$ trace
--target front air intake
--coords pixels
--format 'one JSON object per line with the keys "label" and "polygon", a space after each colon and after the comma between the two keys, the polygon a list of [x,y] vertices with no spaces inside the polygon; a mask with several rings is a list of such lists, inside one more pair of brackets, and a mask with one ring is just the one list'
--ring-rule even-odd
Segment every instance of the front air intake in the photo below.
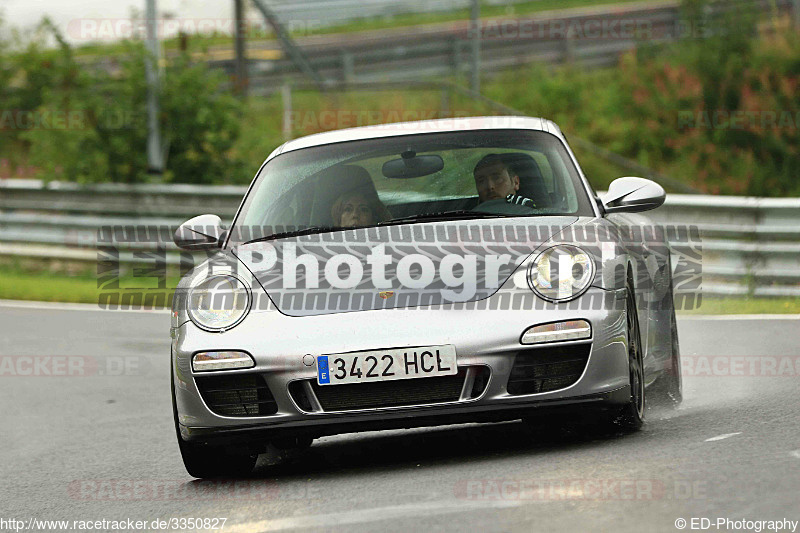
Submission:
{"label": "front air intake", "polygon": [[195,382],[204,401],[211,411],[221,416],[240,417],[247,417],[271,415],[277,413],[277,404],[262,376],[258,374],[241,374],[237,375],[195,377]]}
{"label": "front air intake", "polygon": [[517,352],[508,382],[507,389],[508,393],[514,395],[550,392],[568,387],[576,383],[585,370],[591,349],[591,343],[582,343],[563,346],[544,347],[525,349]]}

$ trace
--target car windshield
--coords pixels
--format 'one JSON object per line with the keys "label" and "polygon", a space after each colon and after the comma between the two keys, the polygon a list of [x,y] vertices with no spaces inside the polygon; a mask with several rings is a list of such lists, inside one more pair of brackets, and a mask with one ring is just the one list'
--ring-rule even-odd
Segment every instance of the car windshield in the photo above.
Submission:
{"label": "car windshield", "polygon": [[275,157],[262,168],[240,211],[231,234],[232,244],[304,233],[334,231],[338,229],[435,220],[495,217],[534,217],[560,215],[593,216],[590,198],[564,145],[557,137],[545,132],[526,130],[476,130],[469,131],[384,137],[324,145],[291,151]]}

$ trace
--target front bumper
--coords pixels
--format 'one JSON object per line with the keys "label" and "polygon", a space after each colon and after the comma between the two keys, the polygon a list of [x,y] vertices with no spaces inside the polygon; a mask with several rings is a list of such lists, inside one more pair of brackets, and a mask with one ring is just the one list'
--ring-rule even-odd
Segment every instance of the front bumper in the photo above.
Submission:
{"label": "front bumper", "polygon": [[[584,410],[591,407],[621,405],[630,398],[624,312],[619,305],[602,305],[607,299],[619,297],[617,293],[593,288],[576,300],[566,304],[548,304],[539,309],[492,309],[464,311],[447,307],[382,310],[291,318],[276,311],[254,311],[237,327],[225,333],[212,333],[201,330],[189,322],[173,329],[172,351],[176,406],[180,430],[184,439],[206,441],[221,439],[247,440],[268,439],[272,436],[299,435],[320,436],[345,432],[521,418],[546,410]],[[489,381],[476,397],[462,394],[456,401],[428,404],[335,411],[298,405],[297,396],[289,393],[291,382],[316,380],[317,369],[307,356],[404,346],[455,344],[459,369],[488,369]],[[536,324],[575,319],[586,319],[593,326],[588,361],[579,379],[567,387],[547,392],[524,394],[510,394],[507,387],[523,331]],[[256,374],[262,376],[274,399],[276,413],[265,416],[222,416],[211,410],[198,389],[195,376]],[[194,373],[190,365],[193,353],[206,350],[245,350],[253,356],[257,365],[252,369]],[[586,347],[587,341],[550,343],[546,346]]]}

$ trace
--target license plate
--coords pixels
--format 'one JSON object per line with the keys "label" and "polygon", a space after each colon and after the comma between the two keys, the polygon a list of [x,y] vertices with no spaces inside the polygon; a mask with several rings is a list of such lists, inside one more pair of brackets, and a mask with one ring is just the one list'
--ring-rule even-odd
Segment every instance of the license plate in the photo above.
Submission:
{"label": "license plate", "polygon": [[456,353],[454,345],[434,346],[390,349],[317,356],[318,385],[328,385],[396,380],[450,375],[457,374]]}

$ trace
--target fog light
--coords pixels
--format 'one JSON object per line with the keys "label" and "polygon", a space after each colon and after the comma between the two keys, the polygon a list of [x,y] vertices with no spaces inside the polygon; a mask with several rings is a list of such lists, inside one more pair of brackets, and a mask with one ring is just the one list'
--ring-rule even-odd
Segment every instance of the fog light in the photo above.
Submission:
{"label": "fog light", "polygon": [[192,367],[195,372],[200,372],[218,370],[250,368],[255,367],[255,362],[251,356],[246,352],[232,351],[210,351],[197,353],[193,356],[192,363]]}
{"label": "fog light", "polygon": [[525,344],[535,344],[559,341],[576,340],[587,339],[591,338],[591,326],[587,320],[571,320],[538,325],[528,328],[522,335],[520,343]]}

